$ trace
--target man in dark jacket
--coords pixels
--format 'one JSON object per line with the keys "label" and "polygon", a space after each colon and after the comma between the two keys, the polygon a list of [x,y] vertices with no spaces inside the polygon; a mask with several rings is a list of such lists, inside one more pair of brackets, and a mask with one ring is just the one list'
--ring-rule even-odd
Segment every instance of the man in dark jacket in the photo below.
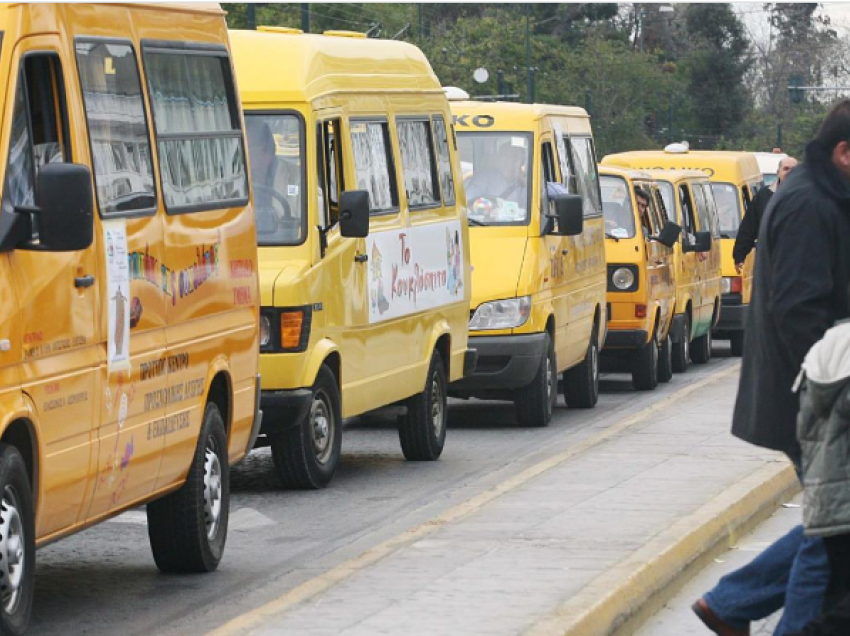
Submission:
{"label": "man in dark jacket", "polygon": [[760,224],[768,204],[776,190],[788,175],[798,164],[796,159],[790,156],[782,159],[779,164],[777,172],[777,179],[771,186],[761,188],[754,198],[743,218],[738,230],[733,250],[733,258],[737,272],[741,274],[747,256],[756,245]]}
{"label": "man in dark jacket", "polygon": [[[828,113],[816,137],[806,149],[806,162],[793,172],[771,200],[760,227],[750,314],[746,332],[738,394],[733,417],[732,433],[747,442],[786,453],[800,472],[800,450],[796,435],[796,417],[799,407],[798,395],[791,390],[806,353],[837,320],[850,316],[847,293],[850,278],[850,100],[842,100]],[[693,606],[696,613],[715,633],[727,636],[749,635],[749,624],[785,606],[783,617],[774,634],[780,636],[799,629],[820,613],[830,571],[822,539],[804,536],[800,525],[745,567],[724,577],[715,588]]]}

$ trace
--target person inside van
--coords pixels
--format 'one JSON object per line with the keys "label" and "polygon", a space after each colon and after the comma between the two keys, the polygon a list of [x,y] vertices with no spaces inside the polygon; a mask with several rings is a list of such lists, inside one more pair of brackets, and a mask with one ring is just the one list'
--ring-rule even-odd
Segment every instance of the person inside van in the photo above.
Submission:
{"label": "person inside van", "polygon": [[275,235],[279,233],[281,214],[285,217],[290,217],[289,205],[285,198],[275,192],[274,187],[278,165],[275,140],[269,125],[260,118],[247,118],[246,123],[254,198],[257,231],[260,241],[269,240]]}
{"label": "person inside van", "polygon": [[[491,203],[495,206],[499,198],[503,201],[502,207],[525,211],[528,204],[528,198],[526,165],[528,157],[528,149],[506,143],[497,150],[495,163],[490,170],[476,170],[467,187],[467,199],[471,204],[481,198],[491,199]],[[494,209],[494,213],[498,216],[510,216],[510,211],[506,209],[503,215]],[[496,220],[512,220],[509,218]],[[504,202],[510,204],[505,207]]]}
{"label": "person inside van", "polygon": [[649,209],[650,201],[648,193],[639,187],[635,187],[635,193],[639,216],[644,230],[644,236],[646,238],[652,235],[652,228],[649,217]]}

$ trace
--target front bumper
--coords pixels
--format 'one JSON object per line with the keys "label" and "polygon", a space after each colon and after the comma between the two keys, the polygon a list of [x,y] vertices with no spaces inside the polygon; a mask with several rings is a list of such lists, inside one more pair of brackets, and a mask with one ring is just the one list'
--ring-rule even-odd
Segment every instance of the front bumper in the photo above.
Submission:
{"label": "front bumper", "polygon": [[283,432],[300,424],[302,420],[306,417],[312,403],[313,393],[311,389],[301,388],[302,389],[278,390],[264,390],[261,394],[261,407],[264,415],[260,429],[260,434],[266,436],[272,435]]}
{"label": "front bumper", "polygon": [[638,349],[644,346],[648,341],[649,336],[647,330],[611,330],[609,329],[604,346],[603,350],[607,350],[614,349],[618,350],[629,349]]}
{"label": "front bumper", "polygon": [[473,395],[479,390],[510,390],[528,385],[533,379],[545,354],[545,332],[536,334],[521,335],[469,337],[469,348],[477,351],[477,362],[471,374],[450,385],[450,394]]}

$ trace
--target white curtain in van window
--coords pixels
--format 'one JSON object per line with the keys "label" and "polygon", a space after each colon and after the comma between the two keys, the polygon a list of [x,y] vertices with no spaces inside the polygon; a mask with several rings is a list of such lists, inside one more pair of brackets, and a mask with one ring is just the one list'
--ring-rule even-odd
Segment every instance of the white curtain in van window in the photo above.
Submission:
{"label": "white curtain in van window", "polygon": [[428,123],[421,121],[401,121],[397,126],[404,181],[409,205],[414,207],[433,204],[439,200],[439,196],[435,191],[435,185],[433,179],[433,156],[429,136]]}
{"label": "white curtain in van window", "polygon": [[351,126],[351,135],[357,181],[357,189],[369,191],[372,211],[388,210],[394,208],[390,178],[388,151],[385,144],[384,128],[388,124],[377,122],[353,122]]}
{"label": "white curtain in van window", "polygon": [[454,182],[452,174],[447,135],[446,127],[442,118],[437,117],[433,121],[437,150],[438,168],[443,200],[445,205],[452,205],[455,201],[455,193]]}

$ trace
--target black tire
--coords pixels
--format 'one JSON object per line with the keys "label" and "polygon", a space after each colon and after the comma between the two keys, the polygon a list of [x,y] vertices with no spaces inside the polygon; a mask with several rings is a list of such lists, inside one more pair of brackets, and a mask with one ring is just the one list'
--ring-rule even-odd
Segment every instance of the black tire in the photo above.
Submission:
{"label": "black tire", "polygon": [[653,390],[658,386],[658,371],[659,349],[657,342],[657,334],[654,332],[649,341],[642,346],[634,355],[632,359],[632,380],[635,389],[644,391]]}
{"label": "black tire", "polygon": [[0,576],[0,587],[2,591],[0,598],[0,633],[4,636],[22,636],[26,630],[30,619],[34,593],[35,555],[35,531],[33,497],[24,460],[16,448],[5,444],[0,444],[0,520],[0,557],[4,562]]}
{"label": "black tire", "polygon": [[658,381],[661,383],[667,383],[672,379],[673,375],[672,342],[669,333],[659,348],[658,371]]}
{"label": "black tire", "polygon": [[534,378],[529,384],[516,390],[514,394],[514,401],[516,417],[520,425],[526,427],[546,427],[550,423],[554,410],[557,398],[557,389],[558,375],[555,350],[550,335],[545,333],[544,347],[545,355],[541,357],[541,361]]}
{"label": "black tire", "polygon": [[402,451],[407,460],[416,461],[434,461],[440,457],[445,443],[447,418],[447,383],[445,369],[440,353],[435,350],[432,355],[424,391],[407,400],[407,414],[400,420],[399,435]]}
{"label": "black tire", "polygon": [[682,338],[679,343],[673,343],[672,350],[672,368],[675,373],[683,373],[687,371],[690,363],[690,342],[691,334],[690,317],[686,312]]}
{"label": "black tire", "polygon": [[730,333],[729,337],[731,349],[732,356],[739,357],[743,355],[744,345],[744,331],[735,331]]}
{"label": "black tire", "polygon": [[594,325],[587,351],[584,361],[577,366],[564,372],[563,377],[565,397],[568,407],[586,409],[595,407],[598,401],[599,391],[599,354],[597,326]]}
{"label": "black tire", "polygon": [[272,456],[277,473],[284,487],[294,489],[322,489],[331,482],[337,468],[341,452],[342,427],[340,394],[336,379],[330,368],[323,364],[320,368],[312,388],[313,400],[309,411],[299,424],[276,436],[271,443]]}
{"label": "black tire", "polygon": [[692,357],[694,362],[698,364],[705,364],[710,361],[712,353],[712,334],[710,326],[708,330],[704,335],[699,337],[694,340],[692,348]]}
{"label": "black tire", "polygon": [[229,514],[229,465],[224,422],[217,406],[210,402],[206,407],[197,446],[186,481],[180,489],[147,505],[148,534],[154,559],[160,571],[174,573],[200,573],[214,571],[221,560],[226,542]]}

